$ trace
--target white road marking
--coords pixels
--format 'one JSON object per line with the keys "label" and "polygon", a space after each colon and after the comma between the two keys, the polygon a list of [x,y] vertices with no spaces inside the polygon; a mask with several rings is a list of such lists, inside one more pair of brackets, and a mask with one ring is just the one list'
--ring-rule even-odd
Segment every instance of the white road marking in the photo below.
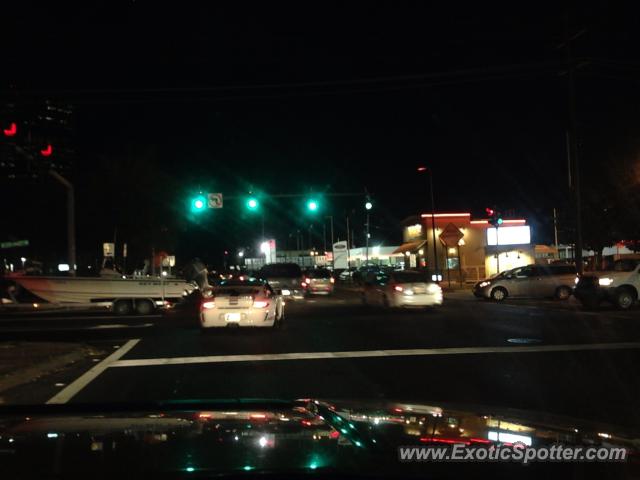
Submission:
{"label": "white road marking", "polygon": [[97,377],[116,361],[118,360],[133,348],[141,339],[131,339],[117,350],[101,362],[97,364],[75,380],[45,403],[50,404],[63,404],[67,402],[81,390]]}
{"label": "white road marking", "polygon": [[152,323],[147,323],[143,324],[137,324],[133,325],[121,324],[102,324],[94,326],[88,327],[83,327],[82,329],[92,330],[93,329],[106,329],[129,328],[147,328],[155,325]]}
{"label": "white road marking", "polygon": [[12,327],[4,328],[0,325],[0,333],[15,333],[38,332],[56,332],[79,331],[89,330],[112,329],[147,328],[153,327],[154,323],[146,323],[144,324],[136,324],[132,325],[122,324],[101,324],[92,326],[70,327],[58,327],[54,326],[36,327]]}
{"label": "white road marking", "polygon": [[640,342],[624,342],[622,343],[574,344],[556,345],[514,346],[472,347],[438,348],[418,349],[357,351],[280,353],[271,354],[227,355],[162,358],[155,358],[120,360],[111,362],[109,367],[133,367],[213,363],[246,362],[277,361],[361,358],[413,356],[442,355],[489,354],[500,353],[528,353],[626,349],[640,349]]}

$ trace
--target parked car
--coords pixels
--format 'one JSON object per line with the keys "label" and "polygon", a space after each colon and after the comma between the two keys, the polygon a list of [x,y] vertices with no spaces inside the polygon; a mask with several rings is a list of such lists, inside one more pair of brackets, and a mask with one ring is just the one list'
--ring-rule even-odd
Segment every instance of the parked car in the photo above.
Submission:
{"label": "parked car", "polygon": [[304,290],[307,295],[316,294],[321,294],[328,295],[333,293],[335,280],[331,271],[327,269],[315,269],[306,271],[302,283]]}
{"label": "parked car", "polygon": [[585,307],[595,308],[602,302],[608,302],[622,309],[628,309],[636,303],[640,289],[640,259],[623,259],[615,262],[612,270],[582,275],[577,281],[574,291],[575,296]]}
{"label": "parked car", "polygon": [[303,277],[300,267],[294,263],[277,263],[275,264],[269,264],[262,267],[257,276],[259,278],[266,280],[274,290],[280,290],[282,295],[286,297],[303,298],[304,294],[304,290],[302,285]]}
{"label": "parked car", "polygon": [[208,296],[203,296],[200,308],[200,324],[202,328],[234,326],[267,327],[278,327],[284,316],[284,303],[281,295],[274,291],[266,281],[253,279],[244,281],[232,279],[233,280],[222,280],[214,285]]}
{"label": "parked car", "polygon": [[378,305],[386,307],[425,307],[443,305],[443,293],[441,287],[431,280],[428,273],[415,270],[403,270],[405,271],[372,272],[366,277],[362,294],[362,300],[365,305]]}
{"label": "parked car", "polygon": [[513,269],[498,277],[486,281],[487,285],[483,287],[482,294],[485,298],[489,298],[496,301],[501,301],[509,297],[527,297],[542,298],[551,297],[566,301],[571,295],[575,284],[576,272],[575,266],[566,264],[562,265],[529,265]]}

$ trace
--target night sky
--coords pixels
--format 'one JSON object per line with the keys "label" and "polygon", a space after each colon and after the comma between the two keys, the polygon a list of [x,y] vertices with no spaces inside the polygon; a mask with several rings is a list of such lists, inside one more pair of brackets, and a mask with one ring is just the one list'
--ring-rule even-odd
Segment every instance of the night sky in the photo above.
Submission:
{"label": "night sky", "polygon": [[[140,256],[150,242],[170,249],[185,257],[197,255],[218,263],[224,250],[253,245],[260,234],[260,219],[242,212],[241,200],[228,200],[225,210],[195,221],[186,215],[186,198],[199,189],[240,196],[250,188],[269,193],[369,192],[375,203],[372,219],[374,243],[398,244],[401,239],[400,220],[429,208],[426,178],[416,175],[416,166],[424,164],[433,169],[437,211],[470,211],[479,217],[488,205],[529,218],[536,242],[552,242],[551,208],[570,213],[565,136],[567,124],[566,51],[562,48],[567,24],[566,13],[558,3],[524,10],[462,6],[436,8],[417,2],[384,8],[365,3],[318,3],[295,8],[234,3],[234,8],[176,3],[165,9],[151,2],[104,2],[98,7],[23,6],[3,15],[3,96],[32,102],[49,97],[75,105],[77,155],[73,179],[78,191],[78,249],[89,255],[117,229],[118,240],[128,240]],[[571,9],[567,28],[572,34],[585,30],[572,44],[579,67],[576,78],[578,127],[586,197],[595,186],[618,181],[604,166],[635,158],[639,128],[638,50],[640,31],[637,11],[603,3]],[[50,180],[2,183],[6,214],[2,236],[38,239],[47,228],[47,242],[34,241],[41,253],[64,249],[64,195]],[[309,223],[299,205],[290,200],[266,202],[266,230],[284,246],[295,246],[295,230],[307,232]],[[362,239],[363,197],[326,198],[324,215],[334,215],[337,236],[344,238],[344,216],[350,214],[357,239]],[[322,233],[322,223],[315,221],[314,235]],[[313,245],[322,249],[322,239],[315,235]]]}

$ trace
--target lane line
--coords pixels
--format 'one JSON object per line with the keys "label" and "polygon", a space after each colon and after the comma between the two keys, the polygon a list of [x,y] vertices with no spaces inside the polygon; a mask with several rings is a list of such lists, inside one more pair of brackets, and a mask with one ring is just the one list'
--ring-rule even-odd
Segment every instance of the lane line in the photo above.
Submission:
{"label": "lane line", "polygon": [[126,320],[140,320],[157,318],[161,318],[162,314],[153,314],[149,315],[125,315],[121,316],[113,315],[97,315],[75,316],[53,315],[55,316],[39,316],[35,315],[21,319],[19,316],[9,317],[8,316],[4,317],[0,316],[0,323],[17,321],[24,322],[35,321],[42,322],[71,321],[69,320],[78,321],[105,320],[117,321]]}
{"label": "lane line", "polygon": [[144,324],[129,325],[125,324],[104,324],[92,326],[74,327],[61,327],[49,326],[41,328],[39,327],[8,327],[8,328],[0,326],[0,335],[5,334],[28,333],[44,333],[67,332],[109,329],[129,329],[150,328],[156,325],[152,323],[146,323]]}
{"label": "lane line", "polygon": [[291,353],[228,355],[181,357],[134,359],[113,361],[108,367],[132,367],[214,363],[247,362],[304,360],[388,357],[413,356],[485,354],[502,353],[529,353],[575,351],[633,349],[640,349],[640,342],[581,344],[553,345],[515,346],[473,347],[436,348],[422,349],[385,350],[326,352],[307,352]]}
{"label": "lane line", "polygon": [[131,339],[109,356],[94,366],[70,384],[47,401],[46,404],[64,404],[68,401],[102,373],[111,365],[131,350],[141,339]]}

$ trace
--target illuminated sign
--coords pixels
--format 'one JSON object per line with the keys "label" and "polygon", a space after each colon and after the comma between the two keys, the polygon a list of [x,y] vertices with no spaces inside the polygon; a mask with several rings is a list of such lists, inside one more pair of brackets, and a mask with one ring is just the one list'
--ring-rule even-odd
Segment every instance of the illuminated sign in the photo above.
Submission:
{"label": "illuminated sign", "polygon": [[407,233],[409,238],[413,238],[418,237],[422,234],[422,225],[420,224],[416,224],[411,226],[407,227]]}
{"label": "illuminated sign", "polygon": [[491,246],[500,245],[510,245],[529,244],[531,240],[530,226],[513,226],[513,227],[487,228],[487,245]]}

